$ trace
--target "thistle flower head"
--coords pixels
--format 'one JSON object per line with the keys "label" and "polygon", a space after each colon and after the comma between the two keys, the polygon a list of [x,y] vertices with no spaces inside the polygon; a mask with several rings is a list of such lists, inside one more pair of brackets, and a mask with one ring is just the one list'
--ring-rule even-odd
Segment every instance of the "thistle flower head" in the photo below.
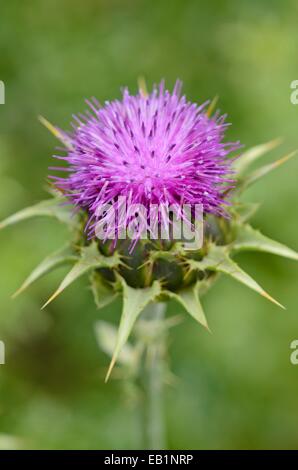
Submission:
{"label": "thistle flower head", "polygon": [[[162,302],[174,299],[198,322],[208,329],[208,324],[200,300],[221,274],[233,278],[280,306],[258,283],[232,259],[240,251],[262,251],[298,260],[298,253],[254,229],[248,222],[259,205],[240,202],[239,197],[243,191],[296,154],[292,152],[276,161],[251,171],[251,165],[281,142],[276,140],[249,149],[236,160],[230,157],[230,153],[240,147],[238,142],[227,143],[223,141],[226,128],[225,117],[218,114],[211,116],[211,107],[207,108],[206,103],[200,106],[186,101],[185,97],[180,95],[181,83],[177,82],[172,93],[165,90],[162,82],[149,96],[142,89],[137,96],[132,96],[124,89],[122,100],[104,104],[103,108],[93,99],[89,104],[91,110],[86,115],[76,117],[71,134],[61,131],[42,118],[42,122],[64,143],[67,154],[59,158],[67,161],[66,178],[53,177],[56,186],[84,215],[83,219],[89,218],[89,233],[91,237],[96,234],[99,207],[109,204],[117,209],[120,198],[125,197],[132,205],[140,204],[151,211],[151,204],[175,207],[178,217],[184,204],[203,206],[204,212],[213,214],[205,228],[204,244],[191,250],[185,249],[184,238],[174,243],[140,243],[132,256],[127,256],[127,243],[109,244],[87,240],[82,231],[82,216],[74,217],[72,209],[63,205],[65,198],[55,191],[53,197],[18,212],[0,223],[0,229],[25,219],[42,215],[56,218],[70,227],[73,235],[67,245],[50,255],[36,267],[17,292],[21,292],[39,278],[56,267],[73,262],[73,266],[44,306],[46,306],[83,274],[90,273],[90,283],[98,309],[108,305],[121,293],[123,297],[122,314],[108,377],[136,321],[146,306],[155,301]],[[228,191],[233,186],[233,203],[228,210],[229,218],[224,217]],[[117,222],[120,232],[129,221],[127,218]]]}
{"label": "thistle flower head", "polygon": [[150,204],[168,204],[175,208],[177,217],[182,204],[202,204],[205,213],[224,215],[225,191],[232,183],[230,153],[239,147],[239,142],[229,143],[223,142],[226,127],[225,116],[220,116],[218,112],[212,117],[208,116],[206,109],[208,103],[198,105],[187,101],[185,96],[181,96],[181,82],[177,81],[172,93],[164,89],[163,82],[148,95],[140,90],[134,97],[124,88],[122,100],[107,102],[102,108],[95,99],[87,102],[90,109],[85,115],[75,116],[72,133],[62,133],[67,144],[67,156],[57,158],[66,160],[68,164],[68,178],[53,177],[56,186],[66,194],[74,204],[88,212],[90,218],[89,229],[95,226],[98,207],[107,204],[115,204],[120,196],[124,196],[132,204],[141,204],[148,208]]}

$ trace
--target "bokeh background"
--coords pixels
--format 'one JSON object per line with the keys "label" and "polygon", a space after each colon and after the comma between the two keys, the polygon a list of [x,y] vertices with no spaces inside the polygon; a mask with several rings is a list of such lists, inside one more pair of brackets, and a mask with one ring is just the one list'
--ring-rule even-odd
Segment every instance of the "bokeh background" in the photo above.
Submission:
{"label": "bokeh background", "polygon": [[[178,76],[184,81],[184,90],[190,99],[200,102],[219,94],[219,105],[233,124],[229,137],[238,138],[248,147],[280,136],[284,138],[284,146],[271,154],[276,158],[297,147],[298,107],[290,103],[290,82],[298,78],[297,29],[298,5],[296,1],[236,0],[206,2],[195,0],[85,0],[19,1],[1,2],[0,31],[0,79],[6,83],[6,104],[0,107],[0,218],[46,197],[44,186],[56,141],[36,120],[40,113],[52,122],[67,127],[73,113],[85,110],[84,98],[95,95],[101,102],[120,96],[120,86],[127,85],[135,91],[137,77],[144,74],[149,86],[163,78],[171,88]],[[104,386],[103,375],[109,360],[98,348],[92,326],[100,318],[118,323],[120,303],[96,312],[86,279],[78,281],[44,311],[40,307],[65,274],[63,268],[40,281],[14,302],[10,297],[33,267],[47,254],[60,246],[67,236],[65,229],[54,221],[37,219],[0,232],[0,339],[6,342],[6,365],[0,366],[0,448],[98,449],[130,449],[142,447],[137,415],[120,381],[112,380]],[[288,307],[284,312],[232,280],[221,279],[203,301],[213,334],[209,334],[188,318],[171,332],[170,350],[172,372],[179,378],[174,386],[167,388],[166,415],[169,449],[223,449],[298,448],[298,367],[290,363],[290,342],[298,337],[297,293],[298,267],[294,262],[263,254],[248,254],[238,257],[242,264],[265,288]],[[263,203],[253,223],[264,232],[296,249],[298,224],[298,160],[294,159],[252,188],[246,197]],[[181,312],[177,305],[171,304],[171,313]]]}

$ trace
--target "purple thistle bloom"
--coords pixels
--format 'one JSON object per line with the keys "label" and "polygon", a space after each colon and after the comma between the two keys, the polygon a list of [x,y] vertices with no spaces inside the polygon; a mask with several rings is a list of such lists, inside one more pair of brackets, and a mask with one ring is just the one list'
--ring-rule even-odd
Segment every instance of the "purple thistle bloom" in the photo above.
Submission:
{"label": "purple thistle bloom", "polygon": [[[63,133],[67,151],[66,157],[55,157],[67,161],[69,167],[61,169],[70,173],[66,178],[52,177],[57,187],[65,193],[75,205],[86,210],[90,217],[88,224],[90,236],[94,236],[94,227],[98,221],[97,208],[108,203],[116,205],[120,196],[124,196],[132,204],[141,204],[148,208],[152,204],[167,204],[177,208],[176,214],[179,219],[181,204],[203,204],[204,213],[212,213],[216,215],[225,215],[226,190],[233,185],[231,166],[233,159],[228,156],[239,147],[239,142],[223,143],[226,128],[225,117],[216,112],[213,117],[209,117],[206,110],[207,103],[200,106],[187,101],[185,96],[181,96],[181,82],[177,81],[172,93],[164,89],[164,81],[148,95],[141,91],[135,96],[131,96],[128,90],[124,89],[122,101],[106,102],[102,108],[95,99],[87,102],[92,112],[76,117],[72,133]],[[127,219],[119,224],[118,229],[125,227],[128,223]]]}

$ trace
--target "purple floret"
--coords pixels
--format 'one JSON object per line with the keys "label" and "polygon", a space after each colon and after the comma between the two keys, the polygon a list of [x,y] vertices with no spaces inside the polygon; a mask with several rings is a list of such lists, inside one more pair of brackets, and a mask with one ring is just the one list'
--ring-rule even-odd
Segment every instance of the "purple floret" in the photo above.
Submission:
{"label": "purple floret", "polygon": [[90,109],[85,115],[76,116],[72,133],[64,133],[68,143],[66,156],[56,157],[68,162],[66,178],[52,177],[57,187],[64,192],[73,204],[87,211],[89,218],[89,233],[94,237],[94,227],[97,220],[96,211],[100,205],[108,203],[116,204],[119,196],[125,196],[131,204],[142,203],[147,209],[152,204],[168,204],[177,207],[177,215],[182,204],[203,204],[204,213],[212,213],[216,215],[225,215],[224,207],[227,203],[227,189],[233,185],[231,152],[239,148],[239,142],[223,142],[225,132],[228,125],[224,117],[217,112],[210,118],[207,113],[207,103],[199,105],[187,101],[185,96],[181,96],[181,82],[177,81],[172,93],[164,89],[164,81],[148,95],[140,91],[136,96],[130,95],[128,89],[124,90],[122,100],[107,102],[101,107],[95,99],[87,102]]}

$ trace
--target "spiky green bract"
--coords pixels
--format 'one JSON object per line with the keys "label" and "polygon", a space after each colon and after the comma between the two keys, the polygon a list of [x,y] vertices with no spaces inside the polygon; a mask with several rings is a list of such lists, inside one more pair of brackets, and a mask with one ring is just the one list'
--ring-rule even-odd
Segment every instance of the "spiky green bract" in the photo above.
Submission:
{"label": "spiky green bract", "polygon": [[[20,221],[37,216],[49,216],[67,224],[72,231],[73,236],[66,246],[49,256],[36,267],[17,292],[22,292],[35,281],[60,265],[72,264],[72,267],[56,291],[46,303],[45,307],[70,285],[84,274],[89,274],[90,284],[97,307],[102,308],[119,296],[123,298],[122,311],[118,332],[113,335],[113,351],[109,350],[112,360],[107,376],[108,378],[116,361],[123,361],[123,351],[127,358],[130,354],[124,348],[131,332],[145,307],[152,302],[164,302],[173,299],[193,318],[207,329],[208,325],[200,299],[221,274],[225,275],[240,282],[280,306],[259,284],[231,258],[240,251],[261,251],[297,260],[298,256],[297,252],[269,238],[248,223],[258,208],[258,204],[241,203],[240,197],[244,190],[294,155],[293,153],[250,172],[251,165],[256,163],[264,154],[278,145],[278,140],[258,146],[244,153],[235,163],[237,184],[233,191],[229,219],[211,215],[205,220],[205,232],[203,248],[196,251],[186,251],[181,243],[139,241],[134,252],[130,254],[129,247],[130,241],[119,241],[115,248],[112,243],[103,244],[99,241],[88,241],[83,230],[86,214],[80,212],[74,218],[71,207],[63,205],[63,196],[55,194],[52,198],[25,209],[9,217],[0,224],[0,229]],[[96,328],[102,342],[108,330],[101,325]],[[108,336],[112,336],[109,329]]]}

